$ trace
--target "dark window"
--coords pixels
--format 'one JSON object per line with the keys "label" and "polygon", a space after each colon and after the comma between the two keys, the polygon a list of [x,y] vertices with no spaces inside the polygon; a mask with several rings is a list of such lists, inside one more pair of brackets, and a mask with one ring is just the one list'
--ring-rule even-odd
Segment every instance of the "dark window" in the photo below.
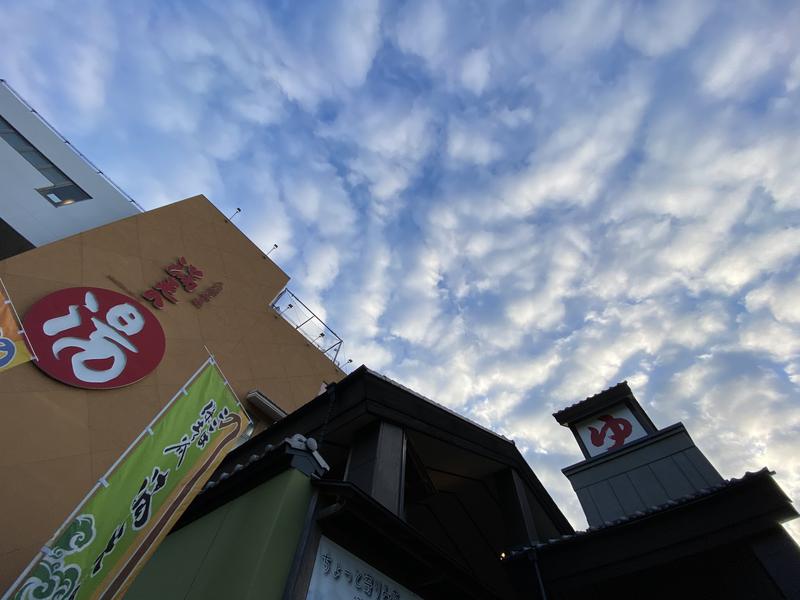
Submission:
{"label": "dark window", "polygon": [[12,227],[2,219],[0,217],[0,261],[33,248],[35,247],[26,238],[21,235]]}
{"label": "dark window", "polygon": [[35,151],[34,147],[26,141],[27,140],[15,131],[6,131],[0,134],[0,135],[11,147],[21,153],[29,151]]}
{"label": "dark window", "polygon": [[68,184],[72,183],[70,179],[62,172],[58,169],[54,167],[45,167],[38,170],[55,185]]}
{"label": "dark window", "polygon": [[4,140],[44,176],[51,182],[51,186],[36,189],[39,193],[56,207],[69,205],[82,200],[92,199],[87,193],[34,147],[4,119],[0,116],[0,137]]}
{"label": "dark window", "polygon": [[68,182],[67,184],[58,186],[53,186],[46,188],[41,188],[37,191],[56,206],[68,205],[83,200],[90,199],[90,196],[78,186]]}

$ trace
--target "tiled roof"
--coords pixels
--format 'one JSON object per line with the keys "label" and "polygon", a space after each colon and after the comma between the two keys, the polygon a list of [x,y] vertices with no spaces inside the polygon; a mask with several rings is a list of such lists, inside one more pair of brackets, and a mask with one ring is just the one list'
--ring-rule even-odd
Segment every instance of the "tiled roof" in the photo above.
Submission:
{"label": "tiled roof", "polygon": [[441,410],[469,423],[474,426],[488,433],[505,441],[509,441],[514,443],[514,441],[496,432],[466,416],[455,411],[442,404],[424,396],[417,392],[401,384],[385,375],[372,370],[362,365],[364,370],[375,377],[381,379],[398,388],[436,407]]}
{"label": "tiled roof", "polygon": [[704,488],[696,492],[662,504],[653,506],[643,511],[638,511],[630,515],[606,522],[601,525],[584,530],[554,538],[536,544],[523,546],[513,550],[508,557],[513,558],[525,554],[530,550],[546,548],[575,539],[592,535],[601,531],[607,531],[615,527],[625,525],[666,510],[685,505],[693,501],[711,496],[723,490],[730,489],[757,478],[774,475],[774,472],[765,467],[755,472],[747,472],[740,478],[732,478],[717,485]]}
{"label": "tiled roof", "polygon": [[297,451],[303,451],[311,454],[319,465],[321,470],[327,471],[329,466],[318,452],[317,442],[312,438],[307,438],[299,433],[285,439],[278,445],[267,444],[260,452],[256,452],[248,456],[243,456],[231,464],[224,462],[206,483],[200,493],[202,494],[235,475],[249,468],[274,454],[278,454],[288,448]]}
{"label": "tiled roof", "polygon": [[583,400],[566,407],[552,414],[553,417],[560,422],[567,413],[575,411],[578,408],[590,404],[594,404],[605,400],[610,397],[615,398],[632,393],[626,381],[623,381]]}

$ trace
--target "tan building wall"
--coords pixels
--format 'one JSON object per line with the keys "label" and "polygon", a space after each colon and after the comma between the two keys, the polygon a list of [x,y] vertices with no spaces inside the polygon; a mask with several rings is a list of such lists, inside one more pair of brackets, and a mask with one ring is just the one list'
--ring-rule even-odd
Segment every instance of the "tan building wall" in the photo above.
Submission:
{"label": "tan building wall", "polygon": [[0,273],[21,315],[38,299],[59,289],[83,286],[101,287],[130,294],[149,306],[139,295],[165,276],[163,268],[181,256],[205,272],[199,291],[218,281],[224,284],[223,292],[198,309],[187,301],[193,297],[181,290],[176,294],[181,302],[154,312],[166,334],[166,354],[157,369],[137,384],[114,390],[82,390],[54,381],[30,362],[0,374],[0,589],[5,590],[104,472],[207,357],[207,345],[241,400],[249,390],[257,388],[288,413],[315,397],[323,382],[337,381],[345,374],[267,305],[288,282],[288,277],[201,195],[147,213],[141,214],[35,249],[0,262]]}

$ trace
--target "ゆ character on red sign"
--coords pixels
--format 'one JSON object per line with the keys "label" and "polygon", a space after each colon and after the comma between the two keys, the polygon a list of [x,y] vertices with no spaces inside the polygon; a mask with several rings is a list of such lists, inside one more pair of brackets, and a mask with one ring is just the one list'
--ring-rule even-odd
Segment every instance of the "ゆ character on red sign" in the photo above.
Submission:
{"label": "\u3086 character on red sign", "polygon": [[50,376],[69,385],[85,388],[117,388],[136,382],[151,372],[160,362],[165,350],[165,335],[158,320],[138,301],[117,292],[100,288],[69,288],[51,294],[41,299],[30,308],[24,317],[24,326],[38,357],[37,366]]}
{"label": "\u3086 character on red sign", "polygon": [[627,419],[610,415],[602,415],[597,418],[605,423],[599,430],[595,427],[589,426],[591,443],[597,447],[601,447],[605,444],[608,433],[613,443],[608,449],[614,449],[623,445],[626,438],[630,436],[632,432],[632,425]]}

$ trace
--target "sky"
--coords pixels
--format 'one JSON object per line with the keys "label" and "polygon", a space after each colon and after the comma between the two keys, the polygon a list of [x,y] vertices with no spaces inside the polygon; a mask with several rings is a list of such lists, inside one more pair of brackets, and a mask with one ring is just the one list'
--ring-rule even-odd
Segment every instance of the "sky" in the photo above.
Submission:
{"label": "sky", "polygon": [[366,365],[512,439],[576,528],[586,526],[578,503],[561,469],[582,459],[573,437],[550,414],[625,379],[659,428],[681,421],[725,478],[768,466],[791,497],[800,501],[800,4],[795,2],[711,0],[530,2],[418,1],[225,2],[4,0],[0,28],[0,75],[63,134],[147,210],[202,192],[227,214],[241,207],[235,223],[273,258],[292,278],[289,287],[344,339],[341,357]]}

